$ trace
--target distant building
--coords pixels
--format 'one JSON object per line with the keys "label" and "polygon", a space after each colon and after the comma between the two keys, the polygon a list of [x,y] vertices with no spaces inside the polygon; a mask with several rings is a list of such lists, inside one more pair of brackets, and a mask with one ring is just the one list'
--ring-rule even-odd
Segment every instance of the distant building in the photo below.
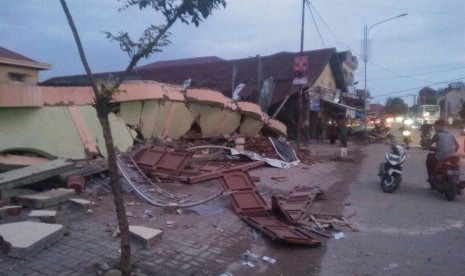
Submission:
{"label": "distant building", "polygon": [[15,83],[22,84],[35,85],[38,83],[39,75],[39,70],[46,70],[51,69],[51,65],[43,63],[38,62],[29,58],[14,52],[0,46],[0,83]]}
{"label": "distant building", "polygon": [[385,115],[386,115],[385,108],[385,106],[380,104],[370,104],[370,108],[368,112],[368,116],[375,117],[381,117]]}
{"label": "distant building", "polygon": [[439,104],[440,102],[442,116],[456,120],[460,120],[461,118],[459,114],[463,104],[465,103],[465,87],[461,86],[462,87],[450,87],[446,93],[438,99]]}

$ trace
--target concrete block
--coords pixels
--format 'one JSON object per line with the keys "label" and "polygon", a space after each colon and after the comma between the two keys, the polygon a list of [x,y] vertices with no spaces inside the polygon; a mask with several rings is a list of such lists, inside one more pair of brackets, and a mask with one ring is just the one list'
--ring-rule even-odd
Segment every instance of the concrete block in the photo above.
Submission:
{"label": "concrete block", "polygon": [[146,249],[150,249],[161,237],[163,233],[163,231],[158,229],[150,228],[142,226],[129,226],[129,229],[131,233],[131,237],[137,242],[139,242],[143,244]]}
{"label": "concrete block", "polygon": [[22,206],[11,205],[9,206],[5,206],[0,208],[0,219],[2,219],[6,218],[10,216],[17,216],[21,213],[22,207]]}
{"label": "concrete block", "polygon": [[30,220],[33,221],[39,221],[45,223],[55,223],[56,221],[55,216],[56,218],[56,211],[52,210],[32,210],[29,215]]}
{"label": "concrete block", "polygon": [[58,239],[63,235],[63,226],[58,224],[49,224],[37,222],[25,221],[23,222],[19,222],[0,225],[0,244],[5,250],[8,256],[16,258],[27,259]]}
{"label": "concrete block", "polygon": [[18,203],[22,205],[27,207],[40,209],[59,204],[65,202],[75,194],[75,190],[71,189],[57,188],[59,189],[55,189],[43,192],[30,195],[24,195],[18,197]]}
{"label": "concrete block", "polygon": [[34,194],[36,191],[28,189],[16,188],[12,189],[10,189],[0,190],[0,199],[5,199],[15,197],[22,195]]}
{"label": "concrete block", "polygon": [[71,198],[70,200],[69,198],[70,207],[85,212],[92,207],[92,202],[88,200],[77,198]]}
{"label": "concrete block", "polygon": [[240,138],[236,138],[234,141],[235,145],[244,145],[245,143],[245,138],[243,137],[238,137]]}
{"label": "concrete block", "polygon": [[245,150],[245,146],[243,145],[237,145],[236,144],[235,149],[239,151],[244,151]]}

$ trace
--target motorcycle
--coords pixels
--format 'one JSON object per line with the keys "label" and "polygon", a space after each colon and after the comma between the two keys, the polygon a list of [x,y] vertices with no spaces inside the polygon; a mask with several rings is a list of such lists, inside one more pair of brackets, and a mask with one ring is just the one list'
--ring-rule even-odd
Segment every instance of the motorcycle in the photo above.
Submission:
{"label": "motorcycle", "polygon": [[387,193],[391,193],[398,189],[402,181],[402,170],[403,164],[406,158],[405,152],[401,145],[396,144],[392,144],[389,151],[385,153],[385,161],[381,163],[380,162],[378,175],[381,179],[380,185],[382,190]]}
{"label": "motorcycle", "polygon": [[369,132],[367,136],[369,142],[372,143],[377,143],[375,142],[384,143],[382,142],[390,143],[390,144],[395,142],[395,138],[388,130],[381,132],[381,133],[374,130],[373,130]]}
{"label": "motorcycle", "polygon": [[[460,158],[456,156],[452,156],[443,161],[436,169],[436,171],[428,180],[431,189],[439,192],[444,193],[445,197],[448,201],[453,201],[458,194],[462,194],[462,190],[463,190],[465,186],[465,182],[460,180]],[[426,158],[435,158],[434,156],[435,148],[430,148],[430,152]]]}
{"label": "motorcycle", "polygon": [[410,144],[412,141],[411,135],[411,131],[407,129],[403,129],[405,130],[402,130],[403,142],[405,143],[407,151],[408,150],[410,149]]}

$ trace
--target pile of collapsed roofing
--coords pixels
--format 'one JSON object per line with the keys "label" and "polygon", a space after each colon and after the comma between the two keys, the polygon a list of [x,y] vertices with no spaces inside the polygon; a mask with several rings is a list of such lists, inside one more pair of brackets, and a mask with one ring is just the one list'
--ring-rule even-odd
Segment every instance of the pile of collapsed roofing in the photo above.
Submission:
{"label": "pile of collapsed roofing", "polygon": [[[325,228],[316,217],[309,214],[311,203],[323,193],[318,187],[312,188],[300,186],[296,187],[285,197],[272,196],[272,207],[268,206],[256,187],[247,171],[247,170],[266,164],[264,160],[242,163],[231,160],[197,164],[191,162],[193,154],[189,151],[181,150],[176,151],[165,147],[142,147],[131,155],[120,153],[118,157],[118,165],[123,176],[132,188],[138,195],[151,204],[161,207],[189,207],[200,204],[223,195],[228,196],[235,212],[240,218],[253,227],[258,229],[273,240],[283,242],[314,246],[321,245],[320,241],[315,238],[315,233],[324,237],[331,237],[324,233]],[[219,177],[224,191],[199,201],[195,201],[184,198],[179,198],[158,187],[155,183],[158,179],[169,179],[191,184]],[[325,221],[335,223],[343,220],[331,217]],[[281,151],[286,152],[286,147],[281,144]]]}

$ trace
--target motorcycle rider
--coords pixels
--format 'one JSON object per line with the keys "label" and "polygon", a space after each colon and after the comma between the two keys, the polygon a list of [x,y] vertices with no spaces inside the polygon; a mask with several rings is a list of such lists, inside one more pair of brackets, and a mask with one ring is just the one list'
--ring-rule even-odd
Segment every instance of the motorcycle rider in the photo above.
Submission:
{"label": "motorcycle rider", "polygon": [[428,175],[428,181],[436,172],[437,168],[439,168],[444,160],[455,155],[459,148],[459,144],[452,134],[445,130],[445,124],[444,120],[440,119],[434,123],[434,127],[435,133],[430,142],[428,148],[435,144],[436,148],[435,153],[430,153],[427,157],[426,164]]}
{"label": "motorcycle rider", "polygon": [[430,135],[431,130],[431,126],[427,123],[427,120],[424,120],[420,128],[421,134],[421,136],[425,136]]}

